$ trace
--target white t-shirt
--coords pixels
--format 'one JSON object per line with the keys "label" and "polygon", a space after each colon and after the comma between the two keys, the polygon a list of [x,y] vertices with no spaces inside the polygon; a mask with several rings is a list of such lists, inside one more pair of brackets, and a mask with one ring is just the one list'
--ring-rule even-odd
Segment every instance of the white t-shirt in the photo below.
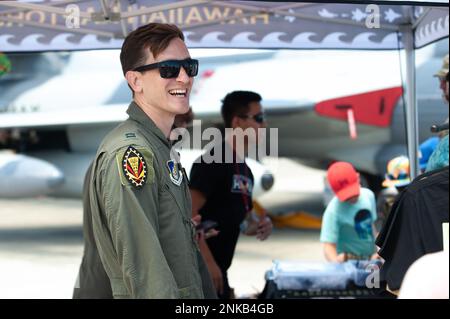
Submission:
{"label": "white t-shirt", "polygon": [[399,296],[399,299],[449,299],[449,250],[425,255],[414,262],[408,270],[402,283]]}

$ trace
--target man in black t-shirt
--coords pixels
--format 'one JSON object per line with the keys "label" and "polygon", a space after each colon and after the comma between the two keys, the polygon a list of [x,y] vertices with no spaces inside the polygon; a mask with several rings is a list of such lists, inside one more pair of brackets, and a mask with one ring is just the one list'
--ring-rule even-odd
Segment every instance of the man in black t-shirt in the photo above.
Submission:
{"label": "man in black t-shirt", "polygon": [[265,121],[261,103],[261,97],[256,93],[244,91],[236,91],[227,95],[223,101],[222,114],[226,127],[239,131],[238,129],[254,131],[254,139],[248,136],[239,140],[239,134],[225,137],[221,144],[214,147],[201,157],[200,161],[196,161],[191,170],[190,186],[192,199],[193,217],[200,213],[203,221],[210,220],[217,222],[218,235],[205,240],[200,238],[200,248],[220,298],[227,299],[232,296],[227,276],[227,271],[231,265],[235,249],[240,232],[249,235],[255,235],[259,240],[264,240],[271,234],[272,224],[269,218],[265,217],[259,218],[252,212],[252,194],[254,183],[253,173],[245,162],[245,157],[249,147],[258,143],[258,128],[265,128]]}

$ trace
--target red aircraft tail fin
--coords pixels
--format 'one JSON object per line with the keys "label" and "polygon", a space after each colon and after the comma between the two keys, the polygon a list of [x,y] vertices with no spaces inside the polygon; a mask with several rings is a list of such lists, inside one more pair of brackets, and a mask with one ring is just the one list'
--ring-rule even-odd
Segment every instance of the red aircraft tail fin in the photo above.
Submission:
{"label": "red aircraft tail fin", "polygon": [[348,121],[349,110],[352,110],[355,123],[363,124],[382,127],[388,127],[391,123],[394,109],[399,99],[403,93],[402,87],[394,87],[355,95],[327,100],[316,104],[315,111],[322,116]]}

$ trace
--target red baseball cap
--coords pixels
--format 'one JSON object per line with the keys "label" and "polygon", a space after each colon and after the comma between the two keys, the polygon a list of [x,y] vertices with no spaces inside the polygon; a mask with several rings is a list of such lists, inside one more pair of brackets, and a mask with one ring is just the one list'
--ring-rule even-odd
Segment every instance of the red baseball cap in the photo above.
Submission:
{"label": "red baseball cap", "polygon": [[359,175],[351,164],[346,162],[336,162],[329,167],[327,174],[327,178],[330,185],[333,191],[336,195],[340,201],[345,201],[360,194],[360,188]]}

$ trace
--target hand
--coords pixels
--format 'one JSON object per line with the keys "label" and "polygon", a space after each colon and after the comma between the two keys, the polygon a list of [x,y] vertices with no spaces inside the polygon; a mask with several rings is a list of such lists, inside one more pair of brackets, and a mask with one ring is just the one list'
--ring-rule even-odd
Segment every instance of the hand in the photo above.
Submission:
{"label": "hand", "polygon": [[382,258],[377,254],[379,253],[375,253],[371,256],[370,260],[381,260]]}
{"label": "hand", "polygon": [[339,263],[343,263],[345,262],[347,258],[345,253],[340,253],[342,254],[337,255],[335,262]]}
{"label": "hand", "polygon": [[195,215],[195,216],[191,218],[191,220],[194,225],[195,226],[199,225],[201,223],[201,219],[202,219],[201,215]]}
{"label": "hand", "polygon": [[[201,215],[195,215],[195,216],[191,218],[191,222],[193,223],[194,227],[195,227],[201,223]],[[197,241],[198,242],[202,239],[200,238],[205,238],[205,233],[204,235],[203,231],[197,231],[196,234],[195,238]]]}
{"label": "hand", "polygon": [[196,235],[196,237],[197,241],[209,239],[209,238],[217,236],[220,232],[218,230],[214,229],[209,229],[205,234],[204,230],[197,230]]}
{"label": "hand", "polygon": [[[197,230],[196,233],[196,240],[199,241],[202,239],[206,239],[217,236],[219,233],[220,232],[215,229],[211,229],[206,232],[206,233],[202,230]],[[201,215],[197,215],[193,217],[192,216],[191,220],[195,227],[201,224],[201,219],[202,219]]]}
{"label": "hand", "polygon": [[220,269],[215,261],[212,260],[206,263],[212,280],[218,294],[223,294],[223,277],[221,269]]}
{"label": "hand", "polygon": [[209,238],[217,236],[219,233],[219,231],[215,229],[211,229],[205,233],[204,231],[200,231],[203,233],[203,238],[205,239],[209,239]]}
{"label": "hand", "polygon": [[270,218],[265,216],[263,217],[262,217],[258,224],[257,232],[256,234],[256,238],[262,241],[263,241],[269,237],[272,231],[273,227],[273,225]]}

